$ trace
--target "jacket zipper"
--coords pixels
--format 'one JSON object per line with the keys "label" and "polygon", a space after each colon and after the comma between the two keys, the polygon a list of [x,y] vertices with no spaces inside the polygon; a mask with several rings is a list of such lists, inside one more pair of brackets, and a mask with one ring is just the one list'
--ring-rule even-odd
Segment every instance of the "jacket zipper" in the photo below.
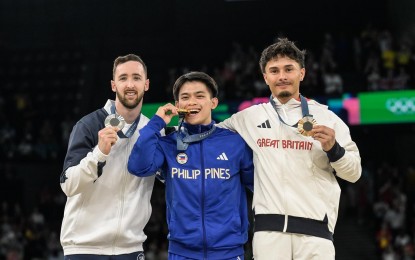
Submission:
{"label": "jacket zipper", "polygon": [[[123,214],[124,204],[125,200],[124,197],[126,185],[126,173],[123,169],[121,176],[122,180],[121,179],[122,186],[121,184],[120,199],[120,207],[118,220],[118,224],[115,237],[114,236],[113,245],[113,249],[112,247],[113,254],[114,254],[118,253],[115,250],[116,246],[121,230],[121,226]],[[126,145],[128,149],[129,146],[130,146],[129,138]],[[128,161],[127,160],[124,165],[127,165]],[[129,150],[127,149],[126,149],[127,152]],[[128,160],[128,156],[127,159]]]}
{"label": "jacket zipper", "polygon": [[205,177],[204,173],[205,171],[204,167],[203,154],[203,140],[200,144],[201,152],[200,154],[202,175],[202,196],[201,200],[202,210],[202,219],[203,239],[203,245],[204,259],[207,259],[207,241],[206,237],[205,218]]}

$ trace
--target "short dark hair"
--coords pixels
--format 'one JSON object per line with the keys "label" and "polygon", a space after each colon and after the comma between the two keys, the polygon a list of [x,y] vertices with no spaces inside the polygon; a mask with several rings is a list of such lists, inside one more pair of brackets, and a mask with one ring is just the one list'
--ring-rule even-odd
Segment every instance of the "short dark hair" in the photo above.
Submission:
{"label": "short dark hair", "polygon": [[279,56],[283,57],[287,57],[294,60],[300,64],[301,68],[305,68],[305,56],[306,52],[305,50],[301,50],[296,46],[294,42],[290,41],[286,38],[278,38],[274,44],[270,45],[264,49],[262,53],[259,61],[259,65],[263,74],[265,72],[265,68],[267,63],[274,58]]}
{"label": "short dark hair", "polygon": [[144,62],[138,55],[132,54],[126,54],[128,55],[118,57],[114,60],[113,69],[113,79],[115,76],[115,72],[118,65],[125,63],[129,61],[136,61],[142,64],[144,71],[147,77],[147,67]]}
{"label": "short dark hair", "polygon": [[183,85],[187,82],[197,81],[205,84],[209,90],[212,98],[217,97],[218,93],[218,88],[217,84],[214,79],[207,74],[203,72],[194,71],[185,74],[179,77],[175,82],[173,86],[173,94],[175,101],[179,101],[179,92],[182,86]]}

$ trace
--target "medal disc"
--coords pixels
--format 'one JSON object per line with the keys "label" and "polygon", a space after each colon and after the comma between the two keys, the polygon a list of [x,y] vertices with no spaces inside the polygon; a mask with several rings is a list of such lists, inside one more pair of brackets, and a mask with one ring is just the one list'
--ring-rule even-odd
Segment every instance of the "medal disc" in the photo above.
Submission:
{"label": "medal disc", "polygon": [[124,127],[125,123],[124,118],[121,116],[113,114],[107,116],[104,123],[106,127],[111,126],[119,128],[120,130]]}
{"label": "medal disc", "polygon": [[311,136],[313,135],[312,130],[314,125],[317,124],[315,119],[314,118],[309,116],[305,116],[305,117],[299,120],[298,125],[298,132],[305,136]]}
{"label": "medal disc", "polygon": [[189,113],[189,110],[185,109],[180,109],[180,108],[177,110],[179,118],[184,118],[186,115],[187,114]]}
{"label": "medal disc", "polygon": [[179,109],[181,108],[177,109],[177,111],[179,115],[180,116],[184,116],[189,113],[189,110],[185,109]]}

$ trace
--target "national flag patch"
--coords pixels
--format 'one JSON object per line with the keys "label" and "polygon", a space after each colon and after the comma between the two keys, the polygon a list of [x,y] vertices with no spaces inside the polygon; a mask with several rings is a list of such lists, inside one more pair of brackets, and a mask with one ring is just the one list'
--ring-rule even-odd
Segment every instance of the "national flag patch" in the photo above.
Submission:
{"label": "national flag patch", "polygon": [[178,155],[177,153],[176,159],[179,164],[185,164],[188,160],[188,156],[184,153],[179,153]]}

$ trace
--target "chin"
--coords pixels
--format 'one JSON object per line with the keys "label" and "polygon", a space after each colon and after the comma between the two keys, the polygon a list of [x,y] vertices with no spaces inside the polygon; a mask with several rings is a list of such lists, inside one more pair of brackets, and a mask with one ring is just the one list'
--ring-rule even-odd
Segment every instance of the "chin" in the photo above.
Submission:
{"label": "chin", "polygon": [[293,94],[291,92],[287,91],[282,91],[278,93],[277,97],[280,98],[287,98],[292,97]]}
{"label": "chin", "polygon": [[195,118],[194,119],[192,118],[193,119],[188,120],[190,119],[187,119],[187,123],[193,125],[202,125],[206,124],[202,121]]}
{"label": "chin", "polygon": [[186,121],[186,123],[193,125],[195,125],[200,124],[198,120],[192,119],[187,118]]}
{"label": "chin", "polygon": [[135,109],[138,105],[140,103],[136,102],[129,102],[131,103],[127,103],[123,105],[129,109]]}

